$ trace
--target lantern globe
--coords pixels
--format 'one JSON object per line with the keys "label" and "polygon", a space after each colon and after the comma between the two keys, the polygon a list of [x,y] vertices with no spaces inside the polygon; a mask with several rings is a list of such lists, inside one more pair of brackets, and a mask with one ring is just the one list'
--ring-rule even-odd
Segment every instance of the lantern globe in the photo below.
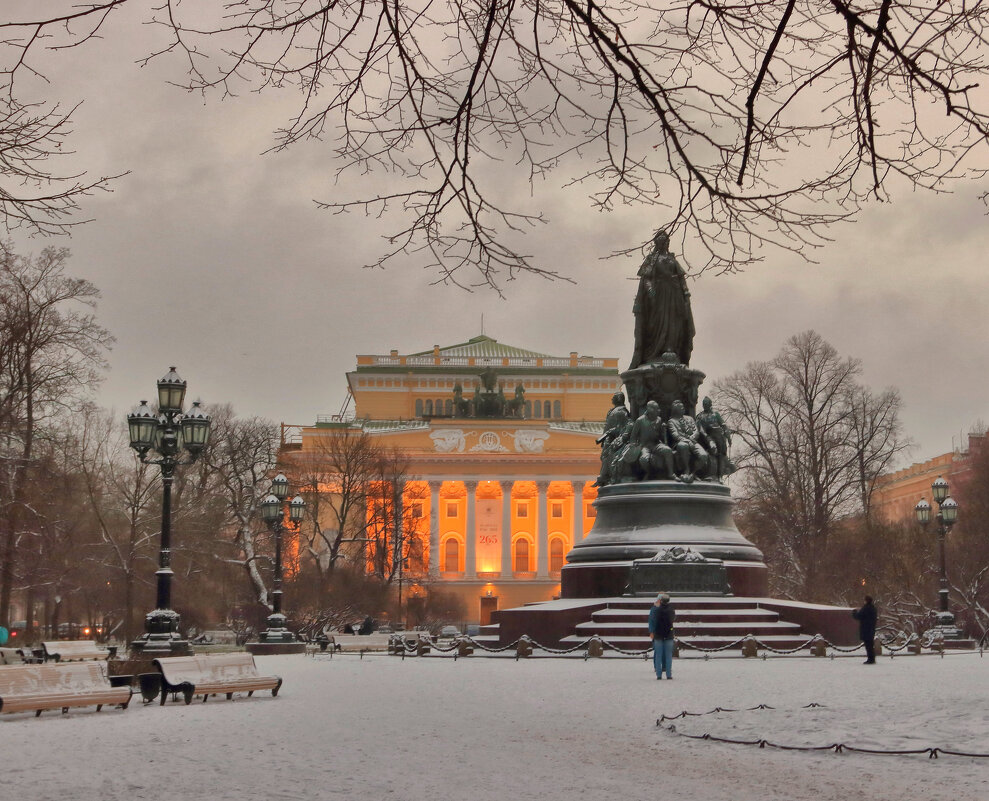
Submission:
{"label": "lantern globe", "polygon": [[292,522],[297,523],[301,521],[304,513],[305,503],[303,499],[300,495],[296,495],[289,504],[289,517]]}
{"label": "lantern globe", "polygon": [[207,444],[210,430],[211,418],[201,407],[200,401],[195,401],[191,410],[183,416],[181,423],[182,435],[184,445],[191,453],[198,453]]}
{"label": "lantern globe", "polygon": [[157,383],[158,391],[159,411],[165,414],[172,413],[177,413],[182,411],[187,382],[180,378],[173,366]]}
{"label": "lantern globe", "polygon": [[947,497],[940,505],[940,512],[944,523],[949,526],[956,522],[958,514],[958,504],[951,497]]}
{"label": "lantern globe", "polygon": [[948,496],[949,492],[949,486],[947,481],[942,476],[938,476],[931,486],[934,500],[940,505]]}
{"label": "lantern globe", "polygon": [[127,417],[130,442],[130,447],[138,451],[145,451],[155,446],[156,430],[158,426],[158,418],[144,399]]}
{"label": "lantern globe", "polygon": [[278,473],[272,481],[271,488],[271,493],[281,501],[284,501],[288,494],[289,481],[283,473]]}
{"label": "lantern globe", "polygon": [[930,519],[931,509],[931,505],[923,498],[921,498],[914,508],[917,519],[919,523],[924,524],[928,523]]}
{"label": "lantern globe", "polygon": [[282,514],[282,502],[274,494],[269,494],[261,501],[261,511],[262,519],[267,523],[271,523],[279,520]]}

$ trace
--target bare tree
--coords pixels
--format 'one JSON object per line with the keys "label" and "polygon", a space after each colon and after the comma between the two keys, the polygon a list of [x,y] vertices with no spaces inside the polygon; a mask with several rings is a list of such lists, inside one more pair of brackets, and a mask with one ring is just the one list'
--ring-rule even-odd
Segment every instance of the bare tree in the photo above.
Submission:
{"label": "bare tree", "polygon": [[750,364],[743,370],[716,383],[717,400],[736,430],[737,457],[741,467],[739,493],[753,528],[766,538],[763,543],[775,564],[775,578],[784,594],[817,597],[828,590],[818,584],[832,534],[838,520],[860,513],[868,517],[873,485],[880,472],[909,446],[898,419],[899,398],[894,389],[875,395],[858,383],[861,367],[859,360],[843,357],[813,330],[792,336],[774,360]]}
{"label": "bare tree", "polygon": [[[897,183],[940,190],[952,179],[981,175],[987,166],[984,146],[989,130],[985,94],[977,89],[985,71],[987,6],[953,0],[766,0],[689,0],[597,2],[512,0],[404,3],[345,0],[160,0],[144,18],[159,24],[164,38],[149,58],[174,57],[187,72],[189,89],[229,96],[245,90],[294,90],[298,106],[277,136],[275,150],[309,139],[329,139],[339,171],[378,172],[402,177],[368,196],[320,203],[327,210],[401,214],[378,264],[397,254],[423,251],[439,266],[443,280],[494,285],[521,272],[554,275],[522,252],[517,235],[544,217],[507,199],[519,195],[503,188],[506,164],[533,185],[558,169],[601,210],[625,204],[658,205],[660,222],[677,234],[696,269],[732,270],[758,256],[766,242],[800,251],[823,242],[829,224],[852,216],[869,199],[886,200]],[[92,0],[84,5],[45,6],[0,25],[4,72],[14,99],[21,74],[43,74],[54,49],[101,41],[108,16],[136,0]]]}
{"label": "bare tree", "polygon": [[[236,418],[230,406],[210,407],[212,422],[210,440],[201,458],[204,473],[203,482],[208,481],[224,507],[224,521],[233,533],[228,545],[235,553],[225,555],[226,560],[243,568],[257,603],[271,608],[270,588],[259,562],[267,560],[266,551],[258,547],[268,534],[259,517],[260,503],[268,493],[271,474],[275,466],[279,432],[275,423],[261,418]],[[217,532],[207,532],[215,539]]]}
{"label": "bare tree", "polygon": [[85,493],[84,497],[101,545],[89,558],[96,561],[108,585],[118,590],[107,594],[119,600],[120,637],[128,643],[143,629],[135,623],[139,590],[151,586],[153,545],[158,529],[160,510],[160,472],[135,458],[123,436],[123,421],[93,407],[86,407],[71,423],[75,441],[74,461],[80,473]]}
{"label": "bare tree", "polygon": [[348,542],[363,542],[367,534],[366,506],[373,476],[373,468],[377,449],[370,435],[362,430],[346,427],[320,438],[314,448],[292,462],[290,469],[301,487],[306,501],[306,514],[300,530],[307,554],[316,573],[321,595],[347,549],[341,549]]}
{"label": "bare tree", "polygon": [[[951,489],[961,507],[958,523],[951,528],[947,543],[949,556],[947,566],[953,608],[961,613],[961,618],[969,623],[969,632],[984,637],[989,631],[989,453],[984,436],[975,442],[983,443],[981,448],[971,451],[972,469],[960,485]],[[934,598],[932,581],[930,599]],[[930,531],[925,535],[933,541]],[[936,574],[932,568],[930,575]]]}
{"label": "bare tree", "polygon": [[92,311],[100,292],[89,282],[65,274],[68,250],[47,248],[34,258],[17,256],[8,243],[0,243],[0,621],[8,621],[17,550],[16,545],[23,526],[30,524],[33,513],[26,501],[34,461],[36,439],[60,416],[101,380],[105,353],[114,339],[98,324]]}

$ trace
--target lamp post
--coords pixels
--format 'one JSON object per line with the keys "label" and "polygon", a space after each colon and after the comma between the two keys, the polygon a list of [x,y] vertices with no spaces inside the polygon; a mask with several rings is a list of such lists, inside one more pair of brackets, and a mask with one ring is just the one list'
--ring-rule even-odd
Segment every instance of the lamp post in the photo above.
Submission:
{"label": "lamp post", "polygon": [[179,616],[171,607],[171,490],[176,467],[193,463],[198,458],[207,442],[210,428],[210,416],[201,409],[198,400],[188,413],[183,413],[186,384],[171,367],[168,373],[157,382],[158,408],[156,413],[144,401],[127,417],[131,447],[136,451],[141,462],[160,466],[162,481],[162,507],[159,567],[156,572],[157,588],[155,609],[146,615],[146,632],[130,644],[132,652],[156,656],[191,654],[189,645],[179,632]]}
{"label": "lamp post", "polygon": [[[948,599],[949,593],[946,566],[945,544],[947,533],[957,520],[958,512],[958,504],[949,496],[949,484],[939,475],[931,486],[933,498],[938,505],[937,516],[940,569],[939,586],[939,610],[935,613],[936,623],[935,627],[942,635],[944,639],[958,640],[963,638],[963,634],[955,624],[955,617],[949,609]],[[915,513],[919,524],[926,525],[930,520],[932,507],[928,501],[922,497],[915,507]]]}
{"label": "lamp post", "polygon": [[294,635],[286,626],[287,619],[282,610],[282,543],[283,525],[287,506],[289,520],[296,525],[302,520],[305,504],[301,496],[297,495],[288,502],[289,481],[283,474],[279,473],[272,481],[270,492],[262,501],[260,505],[262,518],[273,534],[275,546],[275,560],[272,596],[272,612],[267,619],[267,629],[259,634],[258,642],[246,644],[247,650],[253,653],[295,653],[304,651],[305,644],[297,641]]}

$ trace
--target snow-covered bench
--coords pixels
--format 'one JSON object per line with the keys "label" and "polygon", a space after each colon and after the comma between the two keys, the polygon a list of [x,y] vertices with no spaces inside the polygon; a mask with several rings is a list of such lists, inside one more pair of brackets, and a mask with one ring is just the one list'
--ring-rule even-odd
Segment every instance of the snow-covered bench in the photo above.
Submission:
{"label": "snow-covered bench", "polygon": [[57,641],[41,642],[46,661],[62,662],[92,660],[106,660],[110,653],[105,649],[98,647],[94,641],[83,641]]}
{"label": "snow-covered bench", "polygon": [[61,709],[64,714],[71,707],[97,706],[97,712],[106,704],[119,704],[126,709],[133,691],[128,687],[112,687],[107,676],[105,665],[97,662],[73,662],[54,664],[22,665],[11,665],[0,667],[0,713],[34,711],[38,717],[44,709]]}
{"label": "snow-covered bench", "polygon": [[330,647],[339,652],[362,653],[376,651],[388,651],[390,639],[394,635],[373,633],[366,635],[335,634],[331,638]]}
{"label": "snow-covered bench", "polygon": [[28,656],[25,658],[25,649],[12,648],[4,647],[0,647],[0,666],[9,665],[22,665],[26,663],[30,664],[35,661],[28,650]]}
{"label": "snow-covered bench", "polygon": [[209,696],[224,693],[229,701],[235,692],[247,692],[249,697],[257,690],[271,690],[273,697],[277,695],[283,680],[276,676],[259,676],[253,655],[249,653],[231,653],[154,659],[154,663],[162,675],[161,705],[165,704],[168,693],[182,693],[186,704],[190,704],[194,695],[202,695],[204,703]]}

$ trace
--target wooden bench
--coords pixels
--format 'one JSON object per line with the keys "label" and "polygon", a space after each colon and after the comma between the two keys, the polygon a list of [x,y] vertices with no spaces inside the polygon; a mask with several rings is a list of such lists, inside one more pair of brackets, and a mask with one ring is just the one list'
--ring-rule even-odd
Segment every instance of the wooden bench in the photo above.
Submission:
{"label": "wooden bench", "polygon": [[4,647],[0,647],[0,666],[9,665],[21,665],[27,662],[24,657],[22,649]]}
{"label": "wooden bench", "polygon": [[75,662],[71,663],[28,665],[11,665],[0,667],[0,713],[34,711],[38,717],[44,709],[61,709],[64,714],[71,707],[96,706],[98,711],[106,704],[119,704],[123,709],[128,706],[132,693],[131,687],[112,687],[107,676],[105,665],[94,662]]}
{"label": "wooden bench", "polygon": [[259,676],[253,655],[249,653],[221,654],[158,658],[153,661],[162,676],[161,705],[165,704],[168,693],[182,693],[187,705],[195,695],[202,695],[204,703],[209,696],[224,693],[229,701],[235,692],[247,692],[249,697],[257,690],[271,690],[273,697],[277,696],[283,680],[276,676]]}
{"label": "wooden bench", "polygon": [[109,655],[109,651],[98,647],[94,641],[52,641],[48,642],[41,642],[46,661],[62,662],[92,660],[106,660]]}
{"label": "wooden bench", "polygon": [[332,647],[335,651],[345,653],[359,653],[383,651],[388,651],[390,641],[393,635],[389,634],[376,634],[363,635],[335,634],[332,638]]}

